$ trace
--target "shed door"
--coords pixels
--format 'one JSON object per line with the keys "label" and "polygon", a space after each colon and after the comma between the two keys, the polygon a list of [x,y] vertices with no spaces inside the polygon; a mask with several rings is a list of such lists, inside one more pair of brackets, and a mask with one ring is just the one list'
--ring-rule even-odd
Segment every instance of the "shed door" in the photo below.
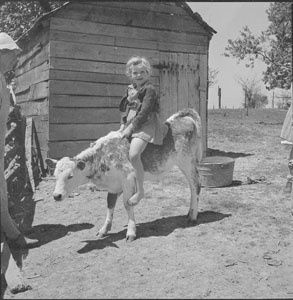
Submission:
{"label": "shed door", "polygon": [[199,55],[193,54],[160,52],[160,92],[161,114],[162,119],[165,120],[171,115],[181,109],[189,107],[195,108],[200,114],[200,66]]}
{"label": "shed door", "polygon": [[160,52],[159,68],[160,72],[160,94],[161,116],[162,120],[165,120],[174,113],[184,108],[191,107],[195,109],[200,115],[202,122],[203,148],[205,156],[207,145],[207,86],[207,55],[197,54]]}

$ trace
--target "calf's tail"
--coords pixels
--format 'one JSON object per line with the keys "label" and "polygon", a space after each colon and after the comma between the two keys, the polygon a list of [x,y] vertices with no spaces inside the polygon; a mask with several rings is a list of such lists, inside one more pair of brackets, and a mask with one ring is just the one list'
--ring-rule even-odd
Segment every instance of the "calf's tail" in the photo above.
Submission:
{"label": "calf's tail", "polygon": [[185,108],[172,115],[169,119],[166,120],[166,123],[171,123],[176,120],[180,120],[181,118],[190,119],[191,122],[193,127],[192,131],[189,131],[190,135],[189,138],[192,142],[195,149],[195,153],[198,161],[202,159],[203,152],[202,145],[202,132],[201,119],[199,115],[195,109],[191,108]]}
{"label": "calf's tail", "polygon": [[167,122],[172,118],[178,118],[191,117],[193,121],[196,131],[196,133],[197,137],[201,138],[202,134],[201,119],[199,115],[195,109],[190,108],[186,108],[184,109],[179,111],[172,116],[167,120]]}

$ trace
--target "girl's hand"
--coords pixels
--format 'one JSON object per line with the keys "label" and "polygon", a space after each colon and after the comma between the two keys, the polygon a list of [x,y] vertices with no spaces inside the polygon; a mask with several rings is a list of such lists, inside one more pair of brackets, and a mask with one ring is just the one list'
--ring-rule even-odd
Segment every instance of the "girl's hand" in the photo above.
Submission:
{"label": "girl's hand", "polygon": [[123,124],[121,124],[120,129],[119,127],[118,132],[123,132],[124,128],[125,130],[125,125]]}
{"label": "girl's hand", "polygon": [[133,130],[133,126],[131,123],[126,129],[122,131],[122,134],[121,139],[125,138],[129,138],[131,135]]}

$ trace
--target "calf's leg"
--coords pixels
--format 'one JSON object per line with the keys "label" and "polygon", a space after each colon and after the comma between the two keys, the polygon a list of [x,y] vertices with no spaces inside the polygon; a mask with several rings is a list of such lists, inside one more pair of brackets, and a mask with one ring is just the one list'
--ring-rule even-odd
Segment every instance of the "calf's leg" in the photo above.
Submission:
{"label": "calf's leg", "polygon": [[106,219],[103,226],[102,227],[99,231],[97,235],[98,235],[98,238],[101,238],[108,233],[111,229],[113,218],[114,210],[119,194],[108,193],[107,196],[107,214]]}
{"label": "calf's leg", "polygon": [[134,173],[130,173],[127,178],[126,183],[123,188],[123,198],[124,206],[127,212],[128,218],[128,224],[127,228],[126,241],[129,242],[135,240],[136,236],[136,226],[134,214],[134,206],[130,205],[129,205],[128,201],[132,195],[136,192],[136,186],[135,177]]}
{"label": "calf's leg", "polygon": [[189,184],[191,196],[190,203],[190,208],[188,214],[189,221],[194,222],[196,222],[198,213],[198,206],[200,190],[201,190],[200,179],[198,171],[196,165],[196,161],[197,160],[193,159],[191,161],[187,160],[184,160],[180,162],[178,166],[187,179]]}

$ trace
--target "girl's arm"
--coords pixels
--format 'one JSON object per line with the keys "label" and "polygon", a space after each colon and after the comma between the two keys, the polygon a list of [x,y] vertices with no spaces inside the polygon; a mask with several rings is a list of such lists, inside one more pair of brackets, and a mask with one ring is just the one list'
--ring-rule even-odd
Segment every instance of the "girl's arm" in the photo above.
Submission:
{"label": "girl's arm", "polygon": [[126,92],[126,93],[122,98],[120,102],[119,108],[121,117],[120,120],[120,127],[118,131],[122,132],[125,128],[126,119],[127,115],[127,102],[128,92],[128,88]]}

